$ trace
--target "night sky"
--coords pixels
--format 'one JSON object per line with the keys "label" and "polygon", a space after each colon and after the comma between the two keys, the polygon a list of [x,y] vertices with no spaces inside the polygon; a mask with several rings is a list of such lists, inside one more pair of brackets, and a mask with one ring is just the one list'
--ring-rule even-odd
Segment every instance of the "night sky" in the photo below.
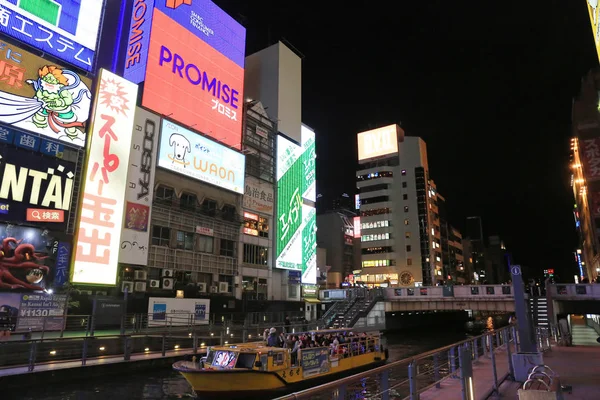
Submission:
{"label": "night sky", "polygon": [[568,159],[571,103],[579,88],[581,77],[598,64],[585,0],[478,2],[459,0],[400,1],[388,3],[368,1],[343,2],[309,1],[298,2],[214,0],[247,28],[247,55],[283,39],[303,53],[303,122],[315,129],[317,136],[317,169],[318,191],[330,200],[344,192],[355,194],[356,132],[400,122],[407,135],[421,137],[427,142],[431,177],[447,200],[450,223],[463,231],[466,216],[481,215],[486,235],[499,234],[513,254],[513,261],[537,270],[552,268],[565,277],[576,273],[572,252],[577,244],[572,212],[573,200],[569,185]]}

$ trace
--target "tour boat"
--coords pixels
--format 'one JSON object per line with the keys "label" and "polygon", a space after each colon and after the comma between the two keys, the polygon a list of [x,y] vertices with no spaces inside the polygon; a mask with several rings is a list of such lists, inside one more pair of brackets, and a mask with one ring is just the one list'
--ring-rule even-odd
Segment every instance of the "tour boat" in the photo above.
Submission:
{"label": "tour boat", "polygon": [[232,397],[255,396],[279,392],[283,393],[298,390],[357,372],[372,368],[385,362],[387,358],[387,350],[383,347],[380,333],[353,333],[349,330],[318,330],[305,333],[312,338],[316,336],[320,338],[340,335],[345,338],[336,348],[332,345],[325,347],[311,347],[298,349],[298,354],[292,353],[291,349],[267,346],[266,342],[253,342],[209,347],[206,359],[189,361],[177,361],[172,367],[181,373],[192,387],[196,394],[201,397],[214,397],[219,396]]}

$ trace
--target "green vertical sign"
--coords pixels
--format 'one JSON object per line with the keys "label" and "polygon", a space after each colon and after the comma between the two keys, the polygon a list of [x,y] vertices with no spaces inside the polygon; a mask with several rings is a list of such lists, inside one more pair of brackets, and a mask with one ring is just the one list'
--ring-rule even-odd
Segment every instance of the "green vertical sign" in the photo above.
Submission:
{"label": "green vertical sign", "polygon": [[309,218],[307,219],[306,224],[303,229],[302,236],[303,241],[302,256],[302,273],[303,277],[304,277],[308,267],[308,263],[311,258],[315,256],[317,244],[316,243],[316,209],[311,209]]}
{"label": "green vertical sign", "polygon": [[277,236],[276,257],[279,257],[287,245],[302,225],[302,188],[304,179],[302,161],[296,160],[280,179],[278,183],[277,213]]}

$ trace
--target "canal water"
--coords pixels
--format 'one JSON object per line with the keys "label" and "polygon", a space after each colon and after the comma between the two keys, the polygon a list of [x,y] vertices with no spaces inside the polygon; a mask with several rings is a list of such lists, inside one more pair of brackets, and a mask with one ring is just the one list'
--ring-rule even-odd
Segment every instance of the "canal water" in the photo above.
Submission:
{"label": "canal water", "polygon": [[[176,372],[166,368],[161,370],[154,370],[128,375],[110,376],[93,378],[70,383],[51,384],[44,387],[23,388],[18,395],[10,394],[6,397],[0,392],[0,399],[5,400],[11,399],[26,400],[118,400],[124,399],[131,400],[139,399],[150,400],[195,399],[194,395],[184,378]],[[449,331],[437,328],[430,331],[420,331],[409,333],[386,333],[390,359],[392,361],[398,360],[457,342],[468,338],[463,330]]]}

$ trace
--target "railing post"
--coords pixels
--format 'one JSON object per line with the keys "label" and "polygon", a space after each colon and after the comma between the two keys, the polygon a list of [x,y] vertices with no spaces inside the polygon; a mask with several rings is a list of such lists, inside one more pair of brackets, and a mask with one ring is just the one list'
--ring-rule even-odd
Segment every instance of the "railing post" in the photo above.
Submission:
{"label": "railing post", "polygon": [[519,340],[516,326],[513,326],[512,329],[512,334],[515,345],[515,352],[518,352],[519,350]]}
{"label": "railing post", "polygon": [[475,398],[473,391],[474,383],[473,385],[472,361],[471,356],[472,354],[468,346],[460,346],[459,349],[459,360],[460,374],[462,390],[462,400],[470,400]]}
{"label": "railing post", "polygon": [[334,391],[333,396],[332,395],[333,400],[344,400],[346,396],[346,385],[341,385]]}
{"label": "railing post", "polygon": [[130,337],[126,336],[124,338],[124,361],[129,361],[131,357],[131,348]]}
{"label": "railing post", "polygon": [[384,400],[389,400],[390,396],[389,395],[389,370],[384,370],[380,375],[380,387],[381,399]]}
{"label": "railing post", "polygon": [[436,383],[436,388],[441,388],[440,380],[439,361],[439,356],[436,352],[433,357],[434,375],[434,379]]}
{"label": "railing post", "polygon": [[125,333],[125,325],[127,316],[126,315],[122,315],[121,317],[120,334],[123,336]]}
{"label": "railing post", "polygon": [[413,361],[409,364],[408,369],[409,386],[410,394],[409,399],[412,400],[418,400],[419,398],[417,383],[416,377],[417,379],[417,377],[415,361]]}
{"label": "railing post", "polygon": [[166,354],[166,335],[164,332],[162,335],[162,356],[164,357]]}
{"label": "railing post", "polygon": [[82,366],[84,366],[86,365],[88,350],[88,339],[87,337],[83,339],[82,357]]}
{"label": "railing post", "polygon": [[497,370],[495,354],[492,337],[490,335],[490,353],[492,364],[493,371],[494,385],[494,393],[498,393],[498,381]]}
{"label": "railing post", "polygon": [[487,352],[488,346],[489,337],[490,336],[486,335],[482,337],[482,356],[485,357],[487,356],[488,350]]}
{"label": "railing post", "polygon": [[221,328],[220,335],[220,345],[223,346],[224,344],[224,330],[225,329]]}
{"label": "railing post", "polygon": [[45,317],[44,316],[42,320],[43,322],[41,335],[41,339],[43,342],[45,332],[46,324],[46,322],[47,318]]}
{"label": "railing post", "polygon": [[451,360],[450,365],[452,375],[453,374],[457,371],[457,367],[456,362],[457,361],[456,356],[456,347],[452,347],[450,350],[450,356]]}
{"label": "railing post", "polygon": [[506,345],[507,351],[508,362],[509,370],[509,375],[512,380],[514,380],[514,371],[512,357],[512,353],[510,341],[510,331],[507,329],[503,331],[504,337],[504,341]]}
{"label": "railing post", "polygon": [[197,354],[198,350],[198,337],[196,332],[194,332],[193,335],[193,354]]}
{"label": "railing post", "polygon": [[34,369],[36,358],[37,349],[36,348],[37,346],[35,341],[32,341],[30,345],[30,352],[29,357],[28,372],[32,372]]}

